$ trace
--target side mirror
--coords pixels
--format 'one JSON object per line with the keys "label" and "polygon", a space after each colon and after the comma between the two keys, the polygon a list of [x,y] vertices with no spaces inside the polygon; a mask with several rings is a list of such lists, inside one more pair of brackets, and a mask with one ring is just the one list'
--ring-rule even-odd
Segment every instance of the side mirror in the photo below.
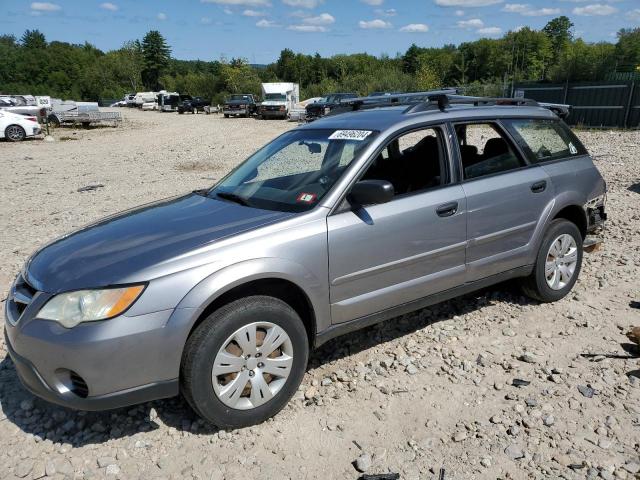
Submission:
{"label": "side mirror", "polygon": [[375,180],[361,180],[354,185],[349,195],[349,200],[354,203],[360,206],[376,204],[382,204],[391,201],[394,195],[394,188],[392,184],[385,180]]}

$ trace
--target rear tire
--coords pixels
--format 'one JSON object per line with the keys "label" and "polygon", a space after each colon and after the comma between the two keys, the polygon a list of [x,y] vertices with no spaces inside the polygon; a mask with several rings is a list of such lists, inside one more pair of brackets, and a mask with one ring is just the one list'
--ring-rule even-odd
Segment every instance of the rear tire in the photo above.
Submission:
{"label": "rear tire", "polygon": [[523,292],[530,297],[544,303],[553,302],[561,299],[569,293],[577,281],[581,268],[583,253],[582,245],[583,239],[578,227],[573,223],[564,219],[555,219],[549,226],[543,238],[532,273],[522,281]]}
{"label": "rear tire", "polygon": [[[253,296],[237,300],[220,308],[208,316],[195,330],[188,339],[183,355],[181,370],[181,391],[195,412],[219,428],[239,428],[258,424],[278,413],[295,393],[303,378],[308,360],[309,346],[306,330],[299,316],[288,304],[276,298],[265,296]],[[270,339],[283,342],[269,352]]]}
{"label": "rear tire", "polygon": [[26,133],[24,129],[19,125],[8,125],[5,130],[5,137],[8,141],[15,142],[23,141],[26,137]]}

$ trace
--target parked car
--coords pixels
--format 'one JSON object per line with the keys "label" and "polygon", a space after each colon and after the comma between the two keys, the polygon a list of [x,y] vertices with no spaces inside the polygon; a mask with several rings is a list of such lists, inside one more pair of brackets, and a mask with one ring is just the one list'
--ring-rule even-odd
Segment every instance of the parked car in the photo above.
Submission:
{"label": "parked car", "polygon": [[257,109],[257,105],[254,96],[251,94],[234,94],[227,98],[223,105],[223,112],[225,119],[232,115],[235,116],[247,117],[256,113]]}
{"label": "parked car", "polygon": [[0,98],[0,111],[4,111],[22,115],[34,116],[37,118],[40,114],[40,108],[35,102],[26,102],[23,96],[4,96]]}
{"label": "parked car", "polygon": [[200,111],[204,112],[205,107],[210,105],[210,102],[202,97],[194,97],[194,98],[183,100],[178,106],[178,113],[182,114],[186,112],[196,113]]}
{"label": "parked car", "polygon": [[41,129],[36,116],[28,116],[6,111],[0,110],[0,137],[13,142],[21,141],[28,137],[32,137],[41,133]]}
{"label": "parked car", "polygon": [[310,350],[339,335],[505,280],[521,280],[525,293],[540,302],[558,301],[571,291],[580,273],[585,241],[589,244],[605,221],[605,183],[582,143],[553,112],[532,102],[510,105],[494,101],[440,96],[430,102],[371,109],[330,116],[285,132],[246,160],[212,188],[161,201],[106,218],[59,239],[35,252],[26,262],[6,298],[6,346],[24,386],[38,396],[72,408],[102,410],[182,394],[199,415],[222,428],[234,428],[259,423],[280,411],[300,387]]}
{"label": "parked car", "polygon": [[311,121],[321,117],[329,113],[334,108],[340,105],[341,101],[349,99],[353,99],[358,97],[357,93],[334,93],[322,98],[318,101],[307,105],[306,110],[306,116],[308,121]]}

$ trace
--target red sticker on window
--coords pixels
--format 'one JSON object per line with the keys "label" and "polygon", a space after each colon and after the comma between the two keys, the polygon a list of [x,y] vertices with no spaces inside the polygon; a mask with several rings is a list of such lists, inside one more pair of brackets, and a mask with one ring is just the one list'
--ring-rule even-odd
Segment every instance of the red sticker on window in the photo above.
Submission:
{"label": "red sticker on window", "polygon": [[310,203],[315,202],[317,196],[316,194],[308,193],[300,193],[295,201],[299,202]]}

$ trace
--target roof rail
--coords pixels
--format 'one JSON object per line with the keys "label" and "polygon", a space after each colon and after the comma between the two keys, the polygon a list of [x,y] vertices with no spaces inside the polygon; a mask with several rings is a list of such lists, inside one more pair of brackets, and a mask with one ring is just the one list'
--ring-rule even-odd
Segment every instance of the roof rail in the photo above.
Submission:
{"label": "roof rail", "polygon": [[409,107],[404,110],[403,114],[415,113],[438,109],[443,112],[452,105],[487,106],[537,106],[549,109],[561,118],[565,118],[570,114],[571,105],[538,102],[532,99],[522,98],[496,97],[484,97],[459,95],[455,89],[440,90],[393,95],[382,97],[362,97],[345,101],[331,111],[328,115],[335,115],[347,112],[392,106],[405,105]]}

